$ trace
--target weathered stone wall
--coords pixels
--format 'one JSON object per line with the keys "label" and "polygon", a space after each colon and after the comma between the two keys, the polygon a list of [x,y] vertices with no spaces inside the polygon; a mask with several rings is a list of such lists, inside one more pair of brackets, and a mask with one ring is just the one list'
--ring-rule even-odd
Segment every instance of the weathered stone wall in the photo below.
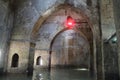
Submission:
{"label": "weathered stone wall", "polygon": [[[30,45],[29,42],[25,42],[11,41],[10,44],[9,54],[8,59],[9,60],[8,63],[8,72],[12,72],[15,73],[18,72],[16,73],[22,72],[26,72],[28,65],[29,53],[29,49]],[[19,57],[18,62],[18,67],[11,67],[12,63],[12,59],[14,54],[18,54]]]}
{"label": "weathered stone wall", "polygon": [[[104,43],[103,46],[104,58],[104,62],[105,76],[105,80],[118,80],[118,57],[117,50],[117,46],[116,44],[118,43],[114,43],[108,42],[109,43]],[[101,3],[101,20],[102,26],[101,24],[102,28],[102,32],[103,38],[104,41],[109,39],[115,32],[116,34],[116,29],[115,25],[114,14],[113,1],[115,0],[102,0]]]}
{"label": "weathered stone wall", "polygon": [[7,56],[8,46],[10,35],[11,30],[13,21],[13,11],[12,13],[10,9],[10,5],[9,1],[4,0],[0,0],[0,74],[3,70],[3,66],[4,67],[7,65],[3,63],[6,63]]}
{"label": "weathered stone wall", "polygon": [[[44,67],[45,68],[46,67],[47,69],[49,62],[48,58],[49,60],[49,55],[48,51],[40,50],[35,50],[34,61],[34,69],[38,69],[37,70]],[[40,65],[35,64],[37,63],[37,59],[40,55],[41,56]]]}
{"label": "weathered stone wall", "polygon": [[101,8],[101,13],[100,11],[101,15],[101,21],[102,33],[104,41],[106,39],[108,39],[116,32],[114,20],[113,6],[113,0],[101,0],[101,6],[100,4]]}

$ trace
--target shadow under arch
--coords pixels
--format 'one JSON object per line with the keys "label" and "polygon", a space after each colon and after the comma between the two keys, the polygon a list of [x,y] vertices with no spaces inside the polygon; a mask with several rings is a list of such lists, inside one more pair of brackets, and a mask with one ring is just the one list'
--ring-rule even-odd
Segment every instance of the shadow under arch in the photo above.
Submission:
{"label": "shadow under arch", "polygon": [[78,33],[79,35],[80,36],[81,36],[87,41],[89,45],[88,50],[90,54],[90,45],[87,38],[86,37],[81,31],[79,31],[75,28],[71,29],[67,28],[65,28],[63,29],[56,34],[53,38],[50,44],[49,49],[49,59],[48,70],[51,71],[51,60],[52,48],[54,42],[57,36],[65,31],[70,30],[72,30]]}

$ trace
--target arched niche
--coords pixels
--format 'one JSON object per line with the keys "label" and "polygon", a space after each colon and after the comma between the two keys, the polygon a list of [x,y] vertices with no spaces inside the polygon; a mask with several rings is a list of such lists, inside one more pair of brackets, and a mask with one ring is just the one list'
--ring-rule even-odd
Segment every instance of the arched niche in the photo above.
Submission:
{"label": "arched niche", "polygon": [[38,57],[37,57],[36,61],[36,65],[41,65],[42,63],[41,59],[42,61],[41,56],[40,56]]}
{"label": "arched niche", "polygon": [[16,52],[12,57],[12,60],[11,67],[18,67],[19,60],[19,56]]}

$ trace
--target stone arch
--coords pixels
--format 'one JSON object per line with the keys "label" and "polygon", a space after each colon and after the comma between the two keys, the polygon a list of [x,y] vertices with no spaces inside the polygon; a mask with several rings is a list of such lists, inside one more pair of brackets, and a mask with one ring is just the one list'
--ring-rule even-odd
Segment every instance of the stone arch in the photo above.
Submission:
{"label": "stone arch", "polygon": [[[78,36],[80,36],[83,37],[85,39],[85,41],[87,41],[88,43],[87,43],[89,46],[88,46],[88,51],[89,51],[89,53],[90,53],[90,44],[89,44],[88,40],[85,35],[81,31],[79,31],[76,28],[70,29],[69,28],[64,28],[64,29],[60,31],[54,37],[52,40],[50,44],[50,48],[49,48],[49,71],[51,66],[51,54],[52,54],[52,52],[54,52],[54,51],[52,51],[52,46],[53,46],[53,44],[58,35],[59,36],[62,33],[68,30],[72,30],[75,31],[76,33],[78,33]],[[89,65],[88,66],[89,67]],[[90,55],[90,54],[89,55]],[[89,56],[90,57],[90,56]],[[90,63],[90,62],[89,62]]]}
{"label": "stone arch", "polygon": [[71,6],[73,5],[67,4],[61,4],[56,6],[55,6],[49,9],[44,13],[43,14],[43,15],[39,17],[39,18],[35,24],[32,30],[31,35],[31,41],[35,41],[37,36],[37,34],[39,30],[40,29],[42,24],[46,21],[46,18],[47,20],[49,16],[53,14],[52,13],[59,11],[60,9],[64,9],[71,8],[73,10],[75,11],[73,12],[76,12],[84,17],[85,21],[86,22],[87,22],[92,31],[93,35],[95,32],[95,31],[92,24],[91,23],[89,19],[86,14],[85,14],[81,11],[79,10],[81,9]]}
{"label": "stone arch", "polygon": [[12,57],[12,60],[11,67],[18,67],[19,60],[19,56],[16,52]]}
{"label": "stone arch", "polygon": [[[52,46],[54,42],[54,41],[58,35],[65,31],[69,30],[69,28],[66,28],[62,30],[55,35],[50,44],[50,46],[49,50],[50,48],[49,53],[52,51]],[[76,29],[71,29],[73,30],[78,33],[80,33],[78,34],[85,38],[86,41],[88,42],[88,41],[84,34]]]}
{"label": "stone arch", "polygon": [[31,33],[31,37],[30,37],[32,42],[35,42],[37,37],[37,34],[39,30],[40,29],[42,24],[48,19],[50,15],[53,15],[51,14],[60,10],[60,9],[64,9],[65,7],[65,9],[70,8],[76,12],[84,17],[85,21],[86,22],[87,22],[92,32],[93,40],[92,39],[93,45],[92,47],[93,51],[93,55],[91,56],[94,56],[90,59],[95,59],[91,61],[95,63],[93,63],[95,72],[97,70],[96,67],[96,52],[100,52],[97,50],[100,50],[96,48],[96,47],[100,48],[95,44],[99,43],[97,40],[98,37],[99,39],[99,33],[101,32],[97,32],[99,27],[95,28],[97,27],[93,27],[97,25],[93,25],[90,20],[88,16],[83,12],[82,13],[82,9],[81,11],[80,9],[69,4],[59,4],[61,5],[54,6],[46,11],[47,12],[43,13],[43,15],[39,17],[39,18],[35,24]]}
{"label": "stone arch", "polygon": [[97,31],[95,27],[94,28],[88,16],[83,12],[82,13],[82,9],[81,11],[80,9],[69,4],[58,4],[60,5],[56,5],[52,7],[42,14],[42,17],[41,15],[35,24],[33,28],[31,33],[31,37],[30,37],[32,42],[35,42],[37,37],[37,34],[42,25],[42,23],[43,25],[45,21],[54,13],[60,10],[60,9],[64,9],[65,7],[65,9],[69,8],[73,8],[71,9],[75,11],[73,12],[76,12],[83,17],[84,17],[85,20],[83,21],[86,22],[88,24],[92,32],[93,41],[92,39],[93,43],[93,47],[94,51],[93,49],[93,54],[96,54],[96,38],[97,36],[96,31]]}

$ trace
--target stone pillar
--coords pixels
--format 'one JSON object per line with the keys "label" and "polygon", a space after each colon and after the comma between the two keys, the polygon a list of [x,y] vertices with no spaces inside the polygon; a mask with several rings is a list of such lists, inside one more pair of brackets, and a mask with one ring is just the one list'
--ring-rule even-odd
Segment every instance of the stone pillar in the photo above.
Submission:
{"label": "stone pillar", "polygon": [[93,50],[93,43],[90,43],[90,64],[89,62],[90,75],[93,76],[95,75],[95,66],[96,68],[95,64],[94,59],[95,61],[95,56]]}
{"label": "stone pillar", "polygon": [[35,47],[35,43],[30,43],[29,58],[28,65],[28,75],[32,75],[33,73],[34,60]]}
{"label": "stone pillar", "polygon": [[102,34],[101,23],[101,19],[100,8],[101,0],[95,0],[94,3],[96,1],[97,2],[95,6],[94,4],[94,8],[93,13],[95,14],[92,14],[93,17],[92,22],[93,20],[94,33],[93,34],[94,38],[93,36],[94,42],[94,50],[95,48],[94,52],[97,54],[93,54],[96,56],[94,58],[96,59],[94,61],[97,63],[93,65],[96,65],[96,75],[95,75],[97,80],[104,80],[104,64],[103,51],[103,47]]}
{"label": "stone pillar", "polygon": [[96,44],[96,61],[97,75],[97,80],[104,80],[104,68],[103,55],[102,46],[103,48],[102,43],[102,39],[99,35],[99,37],[97,37]]}
{"label": "stone pillar", "polygon": [[[106,39],[110,38],[108,37],[110,36],[116,32],[114,20],[113,9],[113,1],[115,0],[101,0],[101,6],[100,4],[101,11],[100,9],[101,17],[101,22],[102,32],[102,36],[103,40]],[[118,67],[117,60],[117,54],[111,50],[113,49],[109,43],[104,43],[103,48],[104,62],[104,66],[105,80],[118,80],[118,76],[116,74],[118,73],[117,69],[118,69],[117,65]]]}
{"label": "stone pillar", "polygon": [[119,80],[118,77],[119,77],[118,74],[118,59],[115,43],[114,46],[112,44],[108,43],[104,43],[104,61],[105,75],[105,80]]}
{"label": "stone pillar", "polygon": [[118,59],[119,73],[119,80],[120,78],[120,0],[113,0],[114,14],[115,24],[116,30],[117,38],[118,46],[117,44],[118,50]]}

